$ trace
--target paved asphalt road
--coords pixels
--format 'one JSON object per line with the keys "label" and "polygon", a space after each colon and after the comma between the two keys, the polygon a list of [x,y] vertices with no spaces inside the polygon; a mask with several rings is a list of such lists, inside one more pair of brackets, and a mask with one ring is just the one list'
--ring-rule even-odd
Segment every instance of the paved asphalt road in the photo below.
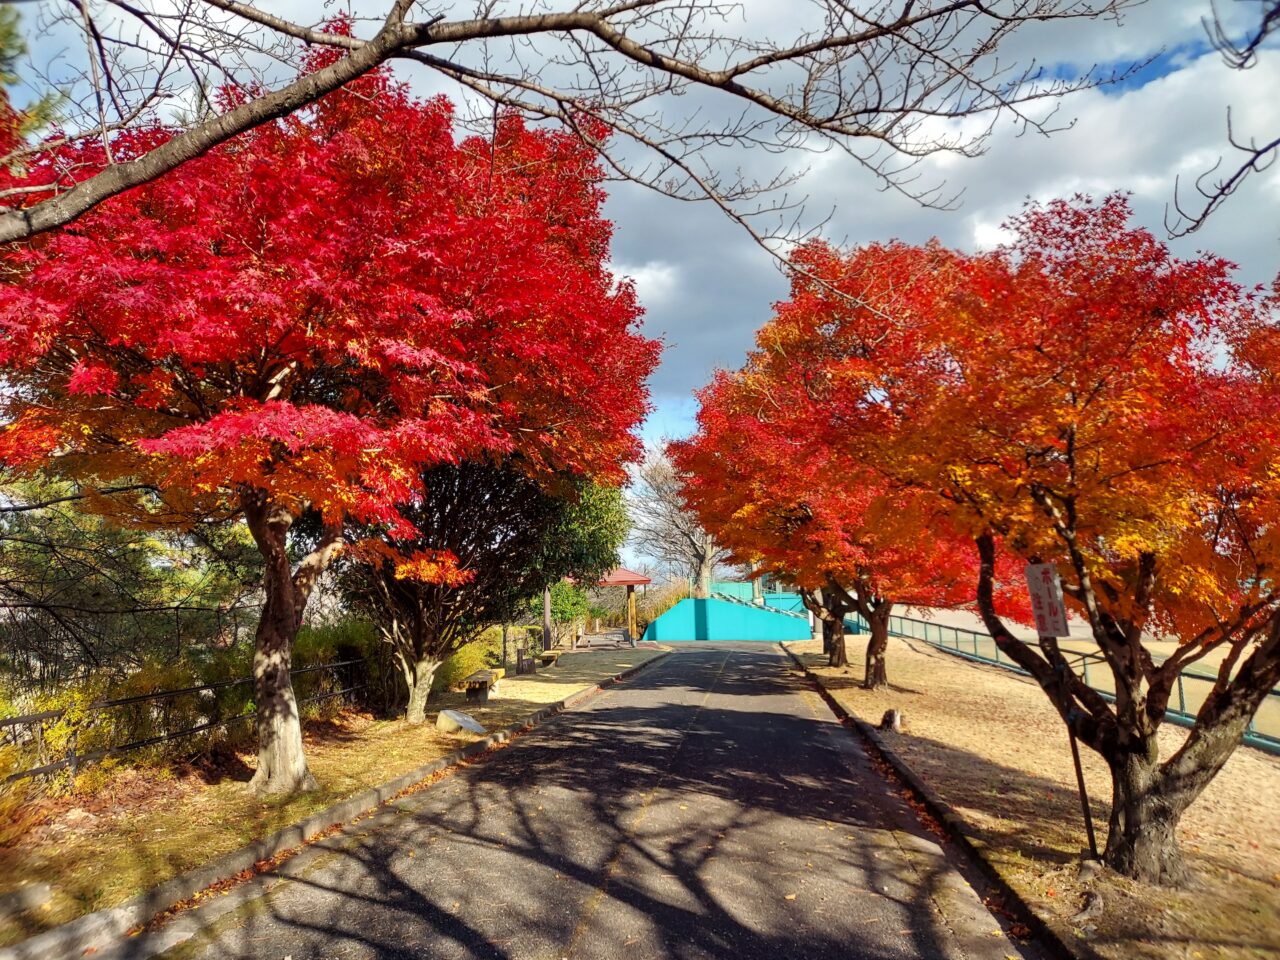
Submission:
{"label": "paved asphalt road", "polygon": [[328,852],[175,950],[183,958],[507,958],[529,960],[866,958],[992,958],[1037,956],[1000,935],[995,921],[867,760],[860,747],[775,647],[760,645],[694,644],[569,712],[331,841]]}

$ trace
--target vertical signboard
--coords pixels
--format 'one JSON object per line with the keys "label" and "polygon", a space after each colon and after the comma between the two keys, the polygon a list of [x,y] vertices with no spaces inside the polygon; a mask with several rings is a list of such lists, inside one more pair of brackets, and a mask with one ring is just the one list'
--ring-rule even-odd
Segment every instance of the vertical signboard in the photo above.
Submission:
{"label": "vertical signboard", "polygon": [[1054,564],[1028,564],[1025,571],[1036,629],[1038,636],[1063,637],[1069,634],[1060,582]]}

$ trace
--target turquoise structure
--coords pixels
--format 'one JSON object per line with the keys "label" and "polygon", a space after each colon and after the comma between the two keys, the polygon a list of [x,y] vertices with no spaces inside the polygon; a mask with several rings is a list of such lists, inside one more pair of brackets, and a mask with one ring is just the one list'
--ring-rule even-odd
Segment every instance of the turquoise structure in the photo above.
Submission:
{"label": "turquoise structure", "polygon": [[779,592],[777,593],[767,593],[763,595],[764,606],[776,609],[798,613],[807,617],[807,612],[799,593]]}
{"label": "turquoise structure", "polygon": [[809,639],[811,632],[807,616],[719,597],[710,599],[685,599],[649,624],[643,635],[643,640],[659,642],[713,641],[747,641],[776,642]]}
{"label": "turquoise structure", "polygon": [[750,602],[753,597],[753,584],[749,581],[726,581],[714,580],[711,585],[710,593],[714,596],[723,596]]}

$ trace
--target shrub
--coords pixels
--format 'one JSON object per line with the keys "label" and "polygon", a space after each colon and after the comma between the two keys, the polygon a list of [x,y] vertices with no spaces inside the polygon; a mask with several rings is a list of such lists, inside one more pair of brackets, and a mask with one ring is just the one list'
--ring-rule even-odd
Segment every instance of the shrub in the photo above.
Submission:
{"label": "shrub", "polygon": [[451,687],[475,671],[499,666],[501,662],[501,628],[488,628],[477,639],[465,645],[445,660],[436,674],[432,686],[432,691],[441,691]]}
{"label": "shrub", "polygon": [[[47,793],[97,789],[118,765],[156,765],[199,755],[220,744],[252,742],[254,726],[246,717],[253,712],[252,649],[248,642],[215,647],[205,646],[185,651],[181,659],[147,659],[125,677],[90,676],[42,694],[17,695],[0,688],[0,717],[59,710],[63,716],[43,723],[20,745],[7,747],[2,759],[12,772],[41,766],[66,758],[73,749],[77,757],[90,757],[112,748],[142,741],[145,745],[125,753],[96,758],[91,765],[63,768],[38,784]],[[352,702],[386,714],[395,709],[399,682],[391,666],[388,648],[370,623],[355,620],[302,629],[294,649],[294,669],[333,664],[346,665],[304,673],[295,678],[295,689],[304,718],[330,717]],[[142,699],[101,709],[92,705],[105,700],[144,698],[151,693],[214,686],[157,699]],[[0,796],[0,821],[19,802],[6,793]],[[208,727],[191,735],[166,738],[199,727]],[[37,785],[33,782],[22,789],[28,792]]]}
{"label": "shrub", "polygon": [[[321,697],[328,698],[305,706],[304,717],[331,716],[345,704],[356,703],[384,716],[393,712],[403,700],[388,644],[383,641],[376,627],[369,621],[349,619],[321,626],[304,626],[299,633],[293,649],[294,670],[328,664],[346,664],[335,669],[305,673],[295,678],[295,693],[300,701]],[[343,697],[330,696],[348,688],[353,692]],[[364,661],[356,665],[348,661]]]}
{"label": "shrub", "polygon": [[28,766],[18,748],[8,745],[0,745],[0,848],[12,845],[24,835],[30,824],[32,813],[28,802],[32,794],[32,784],[28,780],[9,781],[9,776]]}

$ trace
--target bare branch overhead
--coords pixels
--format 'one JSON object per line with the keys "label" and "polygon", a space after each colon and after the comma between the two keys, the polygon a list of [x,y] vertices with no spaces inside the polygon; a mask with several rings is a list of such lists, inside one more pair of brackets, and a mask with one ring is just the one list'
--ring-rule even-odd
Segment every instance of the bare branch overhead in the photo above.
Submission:
{"label": "bare branch overhead", "polygon": [[695,515],[684,503],[681,476],[667,454],[664,445],[659,445],[649,451],[633,478],[627,501],[631,525],[631,542],[638,552],[680,576],[688,577],[694,584],[698,595],[706,597],[716,569],[726,561],[728,554],[701,525]]}
{"label": "bare branch overhead", "polygon": [[[1280,154],[1280,136],[1243,136],[1237,133],[1229,106],[1227,113],[1227,136],[1236,161],[1225,165],[1223,157],[1194,181],[1194,195],[1184,200],[1180,180],[1176,181],[1172,206],[1166,209],[1165,226],[1171,237],[1184,236],[1198,230],[1243,184],[1253,174],[1262,173],[1274,164]],[[1212,17],[1205,21],[1205,27],[1211,41],[1229,67],[1245,71],[1256,65],[1261,49],[1268,38],[1280,31],[1280,0],[1256,0],[1259,10],[1258,23],[1240,39],[1233,37],[1226,27],[1215,3]],[[1275,96],[1272,91],[1260,91],[1263,96]]]}
{"label": "bare branch overhead", "polygon": [[[21,183],[0,194],[0,241],[20,240],[69,223],[109,197],[145,182],[253,127],[283,117],[391,59],[411,59],[489,104],[578,127],[590,116],[613,133],[597,143],[610,173],[681,199],[713,201],[763,241],[792,231],[797,201],[784,194],[802,173],[780,161],[778,171],[753,176],[737,149],[842,151],[873,174],[881,186],[937,207],[953,203],[943,184],[919,178],[918,160],[943,151],[969,157],[981,152],[998,117],[1009,116],[1029,130],[1053,130],[1055,104],[1063,94],[1117,79],[1092,69],[1066,77],[1034,62],[1017,64],[998,52],[1015,32],[1047,22],[1115,18],[1137,0],[880,0],[862,5],[836,0],[787,4],[787,21],[752,5],[710,0],[586,0],[556,4],[530,0],[477,3],[470,18],[454,18],[447,5],[398,0],[376,18],[357,18],[350,33],[330,25],[298,22],[241,0],[43,0],[38,24],[43,33],[81,36],[82,66],[60,59],[33,79],[68,92],[57,141],[113,135],[161,119],[179,105],[185,119],[178,135],[140,156],[96,171],[61,170],[56,196],[27,190]],[[331,46],[345,55],[325,68],[301,77],[291,71],[303,44]],[[36,164],[50,143],[30,143],[6,159],[11,167]],[[214,91],[229,84],[254,95],[220,111]]]}

